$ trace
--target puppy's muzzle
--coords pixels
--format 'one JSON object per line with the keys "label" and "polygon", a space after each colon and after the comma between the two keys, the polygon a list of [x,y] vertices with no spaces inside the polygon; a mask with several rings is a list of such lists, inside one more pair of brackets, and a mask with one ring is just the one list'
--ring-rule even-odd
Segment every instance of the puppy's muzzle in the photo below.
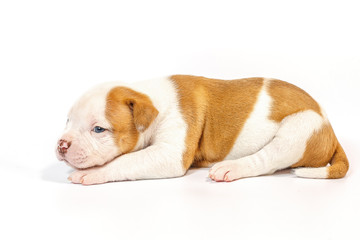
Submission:
{"label": "puppy's muzzle", "polygon": [[67,152],[71,145],[71,141],[63,140],[65,139],[60,139],[58,143],[57,150],[58,151],[60,155],[64,156]]}

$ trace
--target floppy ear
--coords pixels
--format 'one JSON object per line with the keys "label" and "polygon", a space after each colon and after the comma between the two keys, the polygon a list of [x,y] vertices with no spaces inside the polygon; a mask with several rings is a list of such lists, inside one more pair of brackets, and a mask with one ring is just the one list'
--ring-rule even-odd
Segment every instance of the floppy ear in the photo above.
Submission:
{"label": "floppy ear", "polygon": [[158,110],[155,108],[150,100],[146,98],[133,98],[135,99],[131,99],[127,100],[127,104],[129,107],[132,113],[135,126],[138,132],[142,132],[146,130],[151,124],[158,114]]}
{"label": "floppy ear", "polygon": [[[142,132],[146,130],[151,124],[158,115],[158,110],[154,106],[150,98],[146,95],[135,91],[129,88],[123,87],[116,87],[111,89],[107,96],[106,115],[107,118],[113,126],[117,126],[119,129],[119,119],[125,124],[131,124],[130,121],[133,121],[137,131]],[[124,117],[129,108],[131,115],[127,121]]]}

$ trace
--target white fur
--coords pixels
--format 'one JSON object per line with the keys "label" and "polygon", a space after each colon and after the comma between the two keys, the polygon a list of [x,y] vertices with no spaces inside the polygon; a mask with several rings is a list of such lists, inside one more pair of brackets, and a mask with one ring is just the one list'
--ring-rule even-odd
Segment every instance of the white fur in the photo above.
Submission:
{"label": "white fur", "polygon": [[99,165],[103,164],[121,153],[116,146],[110,133],[106,132],[99,134],[94,133],[92,130],[95,126],[100,126],[106,128],[112,127],[105,117],[106,94],[114,85],[114,83],[107,83],[95,87],[82,96],[73,106],[68,115],[68,121],[64,132],[61,139],[71,142],[71,147],[65,157],[60,155],[58,151],[55,151],[59,159],[66,160],[69,164],[78,168],[86,168],[90,166]]}
{"label": "white fur", "polygon": [[185,171],[182,164],[182,156],[185,149],[185,139],[187,126],[181,114],[176,90],[173,84],[169,78],[163,78],[154,80],[127,85],[128,87],[145,94],[150,97],[153,104],[159,112],[159,114],[149,128],[142,133],[136,146],[137,151],[121,156],[110,163],[106,166],[114,180],[131,179],[142,179],[155,178],[174,177],[183,175]]}
{"label": "white fur", "polygon": [[[187,130],[187,125],[182,116],[176,89],[172,81],[168,77],[160,79],[132,84],[109,83],[99,86],[83,96],[70,113],[70,121],[67,129],[91,129],[90,121],[79,121],[83,119],[94,119],[105,126],[111,127],[105,117],[106,96],[110,89],[116,86],[124,86],[147,95],[159,113],[151,125],[145,130],[138,127],[140,134],[138,141],[133,152],[119,156],[112,161],[100,167],[75,172],[69,177],[73,182],[87,184],[101,183],[111,181],[174,177],[183,175],[187,169],[183,169],[182,158],[186,147],[185,142]],[[278,123],[269,119],[272,104],[272,100],[267,91],[268,80],[264,80],[264,85],[259,93],[254,109],[245,123],[230,152],[223,161],[214,165],[210,172],[211,179],[232,180],[240,178],[272,173],[277,170],[289,167],[301,159],[306,148],[306,142],[316,130],[320,129],[325,120],[318,114],[311,110],[304,111],[288,116]],[[108,137],[104,136],[104,144],[94,138],[99,135],[91,136],[84,134],[83,142],[94,142],[89,145],[92,150],[101,152],[106,155],[106,150],[112,148],[116,149],[114,142],[110,143]],[[328,175],[323,168],[311,169],[304,168],[295,170],[295,174],[305,177],[309,176],[322,178]],[[110,151],[109,156],[115,153]],[[101,148],[105,145],[105,150]]]}
{"label": "white fur", "polygon": [[318,168],[301,168],[295,169],[293,170],[294,174],[300,177],[307,178],[318,178],[323,179],[328,178],[328,167],[320,167]]}
{"label": "white fur", "polygon": [[215,180],[224,178],[224,174],[228,176],[224,179],[231,181],[235,179],[273,173],[277,170],[283,169],[289,167],[297,162],[301,159],[306,148],[306,143],[313,133],[315,131],[321,128],[323,121],[322,117],[318,114],[311,110],[297,113],[284,118],[279,129],[271,142],[270,142],[259,151],[251,155],[235,160],[229,160],[218,163],[213,166],[210,172],[210,174]]}
{"label": "white fur", "polygon": [[[69,178],[74,182],[81,182],[84,184],[91,184],[110,181],[115,181],[158,178],[175,177],[183,175],[187,171],[183,168],[182,161],[182,156],[185,149],[185,141],[187,126],[181,114],[176,90],[172,82],[168,77],[160,79],[132,84],[120,84],[142,93],[148,96],[159,113],[151,125],[143,132],[141,132],[137,143],[133,152],[122,155],[116,158],[102,167],[88,170],[74,172]],[[112,87],[116,86],[117,84],[112,85]]]}
{"label": "white fur", "polygon": [[246,156],[250,155],[258,151],[268,143],[270,142],[279,128],[280,124],[267,118],[270,113],[270,110],[272,101],[271,97],[267,94],[267,81],[265,81],[263,86],[259,94],[253,111],[248,118],[245,123],[242,130],[237,138],[235,143],[230,152],[225,158],[225,160],[231,160],[240,158]]}
{"label": "white fur", "polygon": [[[235,179],[273,173],[277,170],[283,169],[289,167],[297,162],[301,159],[306,148],[307,141],[312,135],[314,131],[319,130],[324,122],[324,119],[318,114],[311,110],[301,112],[288,116],[281,121],[280,126],[268,119],[272,101],[266,91],[266,83],[259,95],[258,100],[252,113],[245,125],[227,159],[233,159],[220,162],[214,165],[210,171],[210,177],[215,180],[220,180],[231,181]],[[245,156],[243,155],[247,150],[250,154]],[[259,141],[261,144],[257,145],[255,141]],[[268,141],[267,145],[261,146],[267,142]],[[261,150],[256,151],[257,147]],[[258,132],[256,129],[262,130]]]}
{"label": "white fur", "polygon": [[[323,167],[313,168],[307,167],[303,167],[301,168],[293,169],[292,172],[299,177],[308,178],[315,178],[324,179],[328,178],[329,173],[328,172],[328,167]],[[322,124],[328,124],[329,122],[328,118],[325,111],[321,108],[321,113],[323,120],[324,118],[324,123]]]}

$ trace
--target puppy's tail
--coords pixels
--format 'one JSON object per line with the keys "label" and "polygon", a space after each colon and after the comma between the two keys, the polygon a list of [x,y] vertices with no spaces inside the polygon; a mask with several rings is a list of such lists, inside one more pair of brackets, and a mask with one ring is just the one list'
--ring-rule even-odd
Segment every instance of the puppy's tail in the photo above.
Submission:
{"label": "puppy's tail", "polygon": [[305,178],[323,178],[334,179],[341,178],[345,176],[349,168],[349,163],[346,155],[341,145],[338,143],[333,156],[330,162],[330,166],[315,168],[300,168],[294,169],[294,172],[297,176]]}

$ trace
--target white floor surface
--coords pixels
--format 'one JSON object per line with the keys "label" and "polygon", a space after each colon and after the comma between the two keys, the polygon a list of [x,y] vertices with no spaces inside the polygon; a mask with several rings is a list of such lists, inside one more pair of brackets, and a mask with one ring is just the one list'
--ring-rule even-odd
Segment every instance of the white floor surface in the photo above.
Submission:
{"label": "white floor surface", "polygon": [[[360,60],[359,1],[344,0],[340,1],[236,0],[222,1],[196,0],[166,1],[117,1],[67,0],[59,1],[39,0],[29,1],[14,0],[0,2],[0,240],[44,239],[51,240],[84,239],[88,240],[131,239],[219,239],[350,240],[360,240]],[[100,82],[120,80],[125,82],[156,78],[171,74],[190,74],[225,79],[260,76],[278,78],[295,84],[307,91],[325,108],[337,136],[349,158],[350,170],[343,180],[298,179],[287,170],[272,175],[243,179],[230,183],[216,183],[208,180],[208,169],[192,169],[183,178],[121,182],[92,186],[75,185],[66,181],[71,169],[55,159],[55,146],[65,124],[67,112],[74,101],[87,89]]]}

